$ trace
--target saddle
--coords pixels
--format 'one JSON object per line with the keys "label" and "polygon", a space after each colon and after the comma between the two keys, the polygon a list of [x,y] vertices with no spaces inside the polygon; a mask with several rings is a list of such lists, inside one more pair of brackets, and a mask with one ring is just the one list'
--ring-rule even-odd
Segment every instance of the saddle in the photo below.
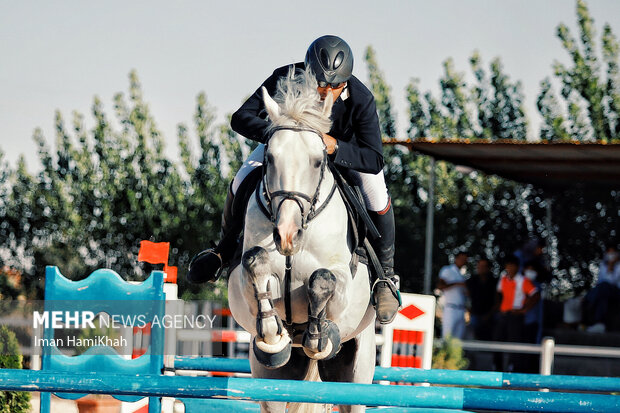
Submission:
{"label": "saddle", "polygon": [[[350,185],[331,161],[327,164],[335,179],[337,188],[344,202],[347,211],[348,221],[349,250],[353,254],[349,265],[352,275],[356,274],[357,266],[360,262],[368,266],[371,278],[376,279],[384,273],[374,250],[369,241],[368,237],[376,238],[380,235],[368,213],[359,187]],[[233,204],[233,216],[244,217],[250,197],[254,196],[264,175],[263,168],[256,168],[248,174],[237,191]],[[243,250],[243,235],[242,235],[235,254],[230,264],[230,268],[234,268],[239,264]],[[264,213],[269,217],[269,212],[262,207]],[[243,217],[238,222],[244,222]]]}

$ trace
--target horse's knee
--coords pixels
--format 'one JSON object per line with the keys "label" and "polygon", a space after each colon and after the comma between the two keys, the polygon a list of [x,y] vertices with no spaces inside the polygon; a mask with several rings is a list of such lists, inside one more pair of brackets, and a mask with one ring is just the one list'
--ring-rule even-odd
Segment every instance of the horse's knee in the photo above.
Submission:
{"label": "horse's knee", "polygon": [[336,278],[330,270],[322,268],[314,271],[311,275],[308,282],[308,293],[310,300],[316,303],[320,302],[321,303],[327,301],[333,294],[336,288]]}
{"label": "horse's knee", "polygon": [[242,258],[242,264],[244,269],[250,273],[254,275],[265,273],[270,273],[270,266],[269,257],[267,251],[263,248],[259,246],[255,246],[244,252]]}

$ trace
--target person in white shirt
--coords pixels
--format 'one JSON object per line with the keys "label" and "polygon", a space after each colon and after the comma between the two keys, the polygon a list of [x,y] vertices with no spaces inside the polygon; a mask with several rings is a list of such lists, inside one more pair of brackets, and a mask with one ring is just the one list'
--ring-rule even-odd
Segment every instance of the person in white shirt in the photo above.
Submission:
{"label": "person in white shirt", "polygon": [[451,336],[459,339],[463,339],[465,332],[465,310],[467,295],[468,295],[464,277],[461,272],[461,270],[467,262],[468,256],[466,252],[459,252],[454,258],[454,263],[441,268],[437,285],[437,288],[442,291],[443,295],[442,330],[442,339]]}

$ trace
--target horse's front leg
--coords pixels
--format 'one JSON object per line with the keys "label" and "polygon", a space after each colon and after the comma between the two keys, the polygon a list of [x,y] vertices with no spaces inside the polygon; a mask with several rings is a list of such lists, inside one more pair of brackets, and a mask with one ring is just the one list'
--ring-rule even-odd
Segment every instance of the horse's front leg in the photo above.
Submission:
{"label": "horse's front leg", "polygon": [[256,246],[248,250],[243,254],[242,261],[243,268],[253,287],[256,301],[256,334],[253,341],[253,350],[257,360],[266,367],[271,368],[281,367],[288,362],[291,354],[291,339],[274,307],[272,289],[270,285],[272,280],[275,281],[271,269],[268,253],[264,248]]}
{"label": "horse's front leg", "polygon": [[311,358],[319,360],[332,358],[340,348],[340,333],[337,325],[331,320],[327,319],[327,306],[336,291],[337,279],[330,270],[322,268],[314,271],[308,280],[307,291],[309,303],[308,314],[308,325],[302,339],[302,343],[305,353]]}

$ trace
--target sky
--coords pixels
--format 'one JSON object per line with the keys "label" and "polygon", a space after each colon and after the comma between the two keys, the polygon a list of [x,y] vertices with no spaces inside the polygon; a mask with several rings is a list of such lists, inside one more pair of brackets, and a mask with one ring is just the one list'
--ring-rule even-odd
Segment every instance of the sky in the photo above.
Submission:
{"label": "sky", "polygon": [[[68,125],[74,110],[84,114],[92,126],[89,114],[95,94],[100,97],[109,116],[113,114],[112,98],[118,92],[127,92],[129,71],[136,69],[142,85],[144,96],[165,139],[171,159],[178,156],[176,130],[178,122],[191,125],[196,96],[202,91],[206,92],[210,104],[216,108],[220,121],[240,105],[276,67],[302,60],[309,43],[323,34],[338,34],[351,45],[356,59],[354,75],[367,82],[367,73],[363,59],[365,48],[370,45],[375,49],[379,64],[390,86],[397,115],[399,136],[404,137],[407,126],[405,87],[411,78],[418,78],[422,90],[437,91],[443,60],[452,56],[459,71],[470,73],[468,59],[474,50],[479,51],[486,66],[495,57],[501,57],[506,72],[512,79],[521,81],[526,98],[525,107],[531,122],[530,135],[535,137],[540,119],[535,108],[540,80],[551,75],[553,60],[568,62],[568,58],[555,34],[557,25],[564,21],[576,35],[576,2],[568,0],[468,0],[315,1],[300,3],[285,1],[110,1],[100,2],[68,1],[57,2],[0,0],[0,148],[11,165],[24,153],[30,171],[38,169],[36,149],[32,136],[34,129],[40,127],[51,146],[55,140],[54,112],[60,109]],[[610,23],[616,35],[620,35],[620,1],[589,0],[588,4],[595,21],[599,42],[603,24]]]}

